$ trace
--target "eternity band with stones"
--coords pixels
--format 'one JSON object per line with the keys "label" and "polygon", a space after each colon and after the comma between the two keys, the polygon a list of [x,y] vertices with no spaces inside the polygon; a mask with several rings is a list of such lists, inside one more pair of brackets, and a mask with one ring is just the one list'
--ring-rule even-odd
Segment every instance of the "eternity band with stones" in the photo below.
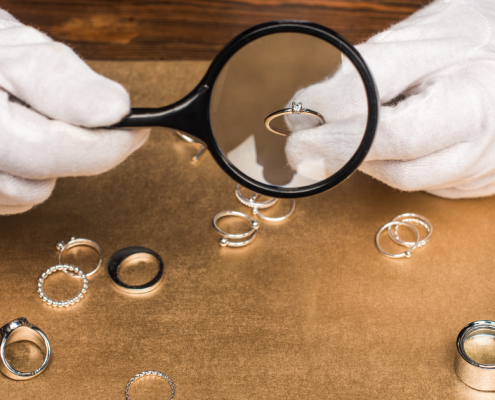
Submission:
{"label": "eternity band with stones", "polygon": [[325,119],[321,114],[316,111],[302,107],[302,102],[297,103],[293,102],[291,108],[287,108],[279,110],[273,113],[266,117],[264,122],[267,129],[273,133],[284,136],[289,136],[292,132],[286,131],[281,130],[271,126],[271,121],[281,116],[291,114],[303,114],[308,115],[315,118],[318,122],[319,127],[325,123]]}
{"label": "eternity band with stones", "polygon": [[[86,276],[79,268],[69,265],[58,265],[48,268],[40,277],[38,283],[38,292],[40,297],[45,303],[54,307],[59,307],[59,308],[72,306],[80,301],[84,296],[87,290],[88,286],[88,281]],[[65,301],[56,301],[46,296],[44,292],[43,287],[45,281],[48,276],[52,274],[61,271],[65,272],[68,271],[73,272],[83,281],[83,285],[81,290],[79,294],[73,298],[69,300]]]}
{"label": "eternity band with stones", "polygon": [[148,376],[155,376],[160,377],[166,380],[167,380],[171,387],[171,396],[168,400],[173,400],[175,396],[175,386],[173,382],[169,376],[158,371],[144,371],[134,376],[128,383],[125,390],[126,400],[131,400],[130,393],[130,389],[133,383],[137,380],[143,377]]}

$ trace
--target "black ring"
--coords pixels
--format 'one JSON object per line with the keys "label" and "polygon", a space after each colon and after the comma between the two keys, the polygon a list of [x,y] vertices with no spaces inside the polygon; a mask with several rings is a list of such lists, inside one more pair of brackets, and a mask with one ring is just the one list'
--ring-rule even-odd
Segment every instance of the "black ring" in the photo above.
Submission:
{"label": "black ring", "polygon": [[[112,255],[108,263],[108,273],[113,282],[119,289],[129,293],[147,293],[156,289],[159,285],[164,273],[164,265],[162,259],[159,254],[152,250],[145,247],[137,246],[131,246],[119,250]],[[154,257],[159,263],[159,270],[156,276],[150,282],[140,285],[129,285],[121,281],[118,275],[118,270],[122,262],[127,258],[135,254],[139,254],[141,253],[149,254]]]}

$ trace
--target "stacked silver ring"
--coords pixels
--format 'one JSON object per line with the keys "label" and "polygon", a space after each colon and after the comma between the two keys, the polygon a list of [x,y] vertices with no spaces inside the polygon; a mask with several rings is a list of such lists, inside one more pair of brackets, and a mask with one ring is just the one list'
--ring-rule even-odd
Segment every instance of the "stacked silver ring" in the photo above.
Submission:
{"label": "stacked silver ring", "polygon": [[[257,235],[259,226],[259,223],[247,215],[243,213],[236,211],[224,211],[217,214],[213,219],[213,226],[222,237],[220,241],[220,247],[243,247],[253,242]],[[230,233],[223,230],[219,228],[218,224],[218,220],[225,217],[234,217],[241,218],[247,220],[250,224],[251,228],[246,232],[238,234]],[[243,239],[245,238],[249,238],[243,241],[232,241],[228,239],[238,240],[239,239]]]}
{"label": "stacked silver ring", "polygon": [[276,198],[269,198],[268,200],[261,202],[256,201],[259,196],[259,193],[254,193],[252,197],[248,198],[242,193],[240,184],[236,184],[235,194],[240,203],[252,209],[252,214],[258,217],[263,220],[270,222],[281,222],[287,219],[292,215],[295,210],[296,203],[294,199],[291,199],[292,204],[290,209],[288,213],[280,217],[267,217],[258,210],[269,208],[273,206],[280,200]]}
{"label": "stacked silver ring", "polygon": [[[427,244],[431,238],[433,231],[433,227],[430,221],[425,217],[419,214],[413,213],[404,213],[393,218],[391,222],[387,223],[378,230],[375,236],[375,244],[378,250],[384,255],[391,258],[404,258],[402,257],[410,258],[414,250]],[[386,230],[387,230],[391,239],[396,243],[407,248],[404,252],[395,254],[387,252],[381,247],[379,240],[381,233]],[[401,225],[412,230],[415,235],[415,241],[405,241],[400,238],[398,231],[398,229]],[[413,222],[423,226],[427,232],[426,238],[420,239],[419,231],[410,223]]]}
{"label": "stacked silver ring", "polygon": [[148,376],[155,376],[160,377],[166,380],[167,380],[171,387],[171,396],[168,400],[173,400],[175,396],[175,390],[176,392],[175,386],[173,382],[169,376],[158,371],[144,371],[134,376],[128,383],[125,390],[126,400],[131,400],[130,393],[130,389],[133,383],[137,380],[143,377]]}

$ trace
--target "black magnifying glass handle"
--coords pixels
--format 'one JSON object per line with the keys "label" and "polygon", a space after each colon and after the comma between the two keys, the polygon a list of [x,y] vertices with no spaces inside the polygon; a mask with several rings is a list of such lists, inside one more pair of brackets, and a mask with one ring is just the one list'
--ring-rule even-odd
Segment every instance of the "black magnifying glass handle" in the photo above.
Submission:
{"label": "black magnifying glass handle", "polygon": [[209,123],[206,119],[208,107],[208,98],[209,86],[201,84],[184,98],[176,103],[160,108],[132,108],[131,113],[120,122],[111,128],[157,127],[162,127],[174,129],[187,133],[203,144],[208,143],[209,130],[207,128]]}

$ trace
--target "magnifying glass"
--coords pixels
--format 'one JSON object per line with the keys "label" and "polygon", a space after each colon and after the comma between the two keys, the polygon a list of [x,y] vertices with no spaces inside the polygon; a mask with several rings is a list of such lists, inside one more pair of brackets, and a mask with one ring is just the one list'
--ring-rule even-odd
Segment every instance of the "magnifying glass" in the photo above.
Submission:
{"label": "magnifying glass", "polygon": [[[182,100],[163,108],[136,108],[116,127],[164,127],[177,130],[206,146],[219,166],[239,184],[258,193],[277,198],[297,198],[313,195],[334,187],[352,174],[364,159],[371,146],[377,126],[379,103],[377,92],[371,73],[357,50],[341,36],[329,29],[314,23],[297,21],[276,21],[255,26],[236,37],[220,52],[197,87]],[[321,126],[322,134],[332,135],[331,164],[312,164],[309,173],[306,165],[290,166],[285,151],[287,141],[294,132]],[[321,82],[330,83],[331,92],[325,93],[325,110],[319,99],[305,98],[303,103],[298,97],[301,89]],[[352,103],[352,112],[342,113],[342,104],[348,100]]]}

